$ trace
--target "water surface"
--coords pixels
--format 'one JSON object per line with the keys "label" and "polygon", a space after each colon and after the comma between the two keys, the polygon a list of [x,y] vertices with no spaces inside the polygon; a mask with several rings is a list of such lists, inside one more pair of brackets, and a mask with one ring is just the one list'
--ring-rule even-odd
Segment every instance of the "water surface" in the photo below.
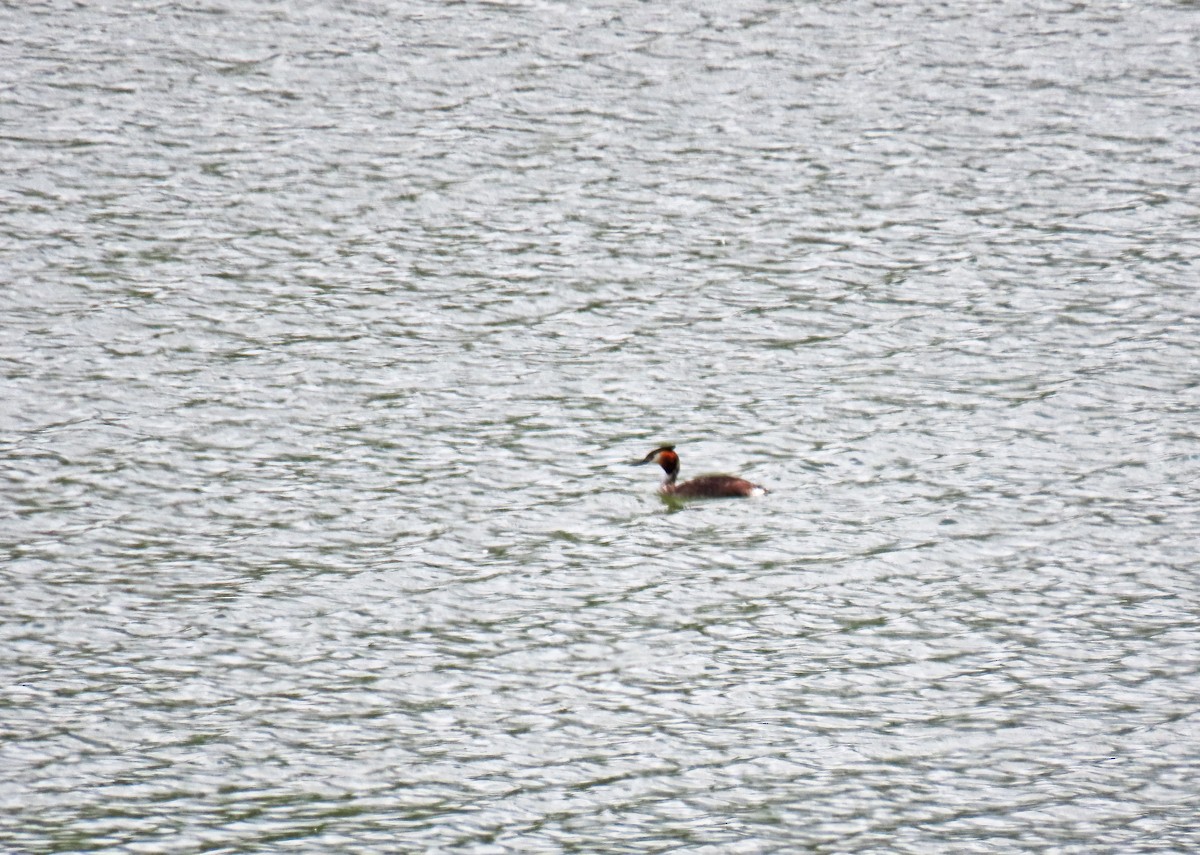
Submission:
{"label": "water surface", "polygon": [[[1194,3],[835,4],[231,3],[19,6],[2,13],[0,335],[0,675],[0,843],[10,852],[1188,852],[1200,845],[1200,591],[1196,571],[1200,340],[1195,298],[1200,241],[1200,23]],[[677,443],[687,474],[735,471],[772,489],[762,500],[667,506],[654,495],[654,474],[625,465],[664,441]]]}

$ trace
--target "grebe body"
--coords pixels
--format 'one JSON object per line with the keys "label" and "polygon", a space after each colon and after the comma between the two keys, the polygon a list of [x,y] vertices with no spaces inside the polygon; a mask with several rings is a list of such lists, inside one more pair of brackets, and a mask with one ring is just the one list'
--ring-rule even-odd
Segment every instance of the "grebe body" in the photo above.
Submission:
{"label": "grebe body", "polygon": [[658,448],[651,452],[641,461],[632,465],[659,464],[666,474],[659,491],[664,497],[699,498],[749,497],[763,495],[768,490],[744,479],[726,475],[707,475],[698,477],[682,483],[676,483],[681,461],[672,444]]}

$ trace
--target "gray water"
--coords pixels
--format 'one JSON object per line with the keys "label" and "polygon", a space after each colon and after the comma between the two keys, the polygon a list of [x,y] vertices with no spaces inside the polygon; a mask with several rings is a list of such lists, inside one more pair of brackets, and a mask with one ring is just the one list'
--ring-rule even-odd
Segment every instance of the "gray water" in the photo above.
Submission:
{"label": "gray water", "polygon": [[[13,3],[0,12],[0,632],[0,850],[13,853],[646,852],[1193,852],[1200,848],[1200,437],[1200,189],[1200,7],[1193,3],[547,2],[202,3]],[[685,473],[736,471],[772,490],[759,500],[664,505],[655,473],[626,466],[662,442],[677,443]]]}

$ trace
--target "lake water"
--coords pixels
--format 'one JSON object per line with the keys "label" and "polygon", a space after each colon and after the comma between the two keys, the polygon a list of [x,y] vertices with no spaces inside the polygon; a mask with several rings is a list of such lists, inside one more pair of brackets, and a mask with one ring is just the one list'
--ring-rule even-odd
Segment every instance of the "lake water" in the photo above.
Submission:
{"label": "lake water", "polygon": [[[200,2],[19,3],[0,10],[0,463],[0,850],[13,853],[471,852],[490,853],[1196,852],[1200,847],[1200,183],[1200,6],[1194,3],[548,2]],[[734,471],[771,488],[763,499],[667,506],[655,494],[659,472],[625,465],[666,441],[678,444],[684,472]]]}

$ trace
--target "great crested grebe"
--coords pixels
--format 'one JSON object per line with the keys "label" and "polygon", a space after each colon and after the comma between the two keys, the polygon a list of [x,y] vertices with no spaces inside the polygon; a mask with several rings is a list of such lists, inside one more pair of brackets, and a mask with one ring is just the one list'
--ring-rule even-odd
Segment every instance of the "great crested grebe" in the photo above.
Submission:
{"label": "great crested grebe", "polygon": [[631,465],[644,465],[650,463],[658,463],[667,474],[658,492],[665,497],[696,498],[748,497],[766,494],[766,489],[741,478],[725,475],[704,475],[677,485],[676,480],[680,466],[679,457],[674,450],[674,445],[666,445],[658,448],[648,454],[643,460]]}

